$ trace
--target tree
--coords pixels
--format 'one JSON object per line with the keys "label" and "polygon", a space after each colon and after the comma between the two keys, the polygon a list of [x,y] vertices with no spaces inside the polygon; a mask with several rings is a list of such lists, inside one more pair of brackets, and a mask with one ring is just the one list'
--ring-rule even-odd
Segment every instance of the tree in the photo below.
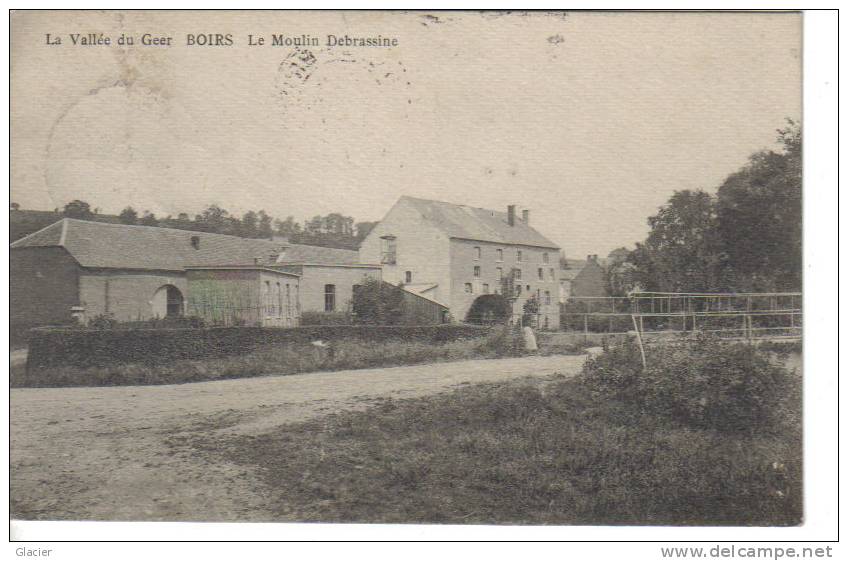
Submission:
{"label": "tree", "polygon": [[604,272],[607,296],[623,297],[633,290],[637,284],[635,278],[636,272],[634,264],[631,261],[631,251],[621,247],[612,251],[608,254]]}
{"label": "tree", "polygon": [[402,322],[405,315],[403,289],[378,279],[368,278],[353,292],[352,307],[357,323],[376,325],[394,325]]}
{"label": "tree", "polygon": [[89,219],[93,216],[89,203],[81,200],[73,200],[65,205],[63,212],[64,216],[69,218],[84,219],[82,220]]}
{"label": "tree", "polygon": [[528,326],[535,325],[540,309],[540,303],[534,294],[524,302],[522,309],[523,310],[522,321],[522,325]]}
{"label": "tree", "polygon": [[782,146],[782,151],[761,151],[751,156],[747,165],[727,178],[718,190],[716,209],[718,233],[723,243],[722,250],[727,256],[728,276],[735,290],[763,291],[800,290],[802,275],[802,142],[800,125],[788,119],[788,127],[778,130],[778,139]]}
{"label": "tree", "polygon": [[721,252],[721,245],[716,226],[716,218],[713,197],[702,191],[682,190],[674,193],[667,204],[660,208],[658,213],[648,219],[651,230],[645,242],[637,245],[630,258],[635,267],[633,279],[647,290],[673,292],[710,292],[725,288],[722,275],[724,257]]}
{"label": "tree", "polygon": [[119,215],[119,219],[121,223],[131,225],[136,224],[138,220],[138,215],[137,211],[130,206],[124,208]]}
{"label": "tree", "polygon": [[195,216],[195,225],[198,230],[213,233],[234,234],[234,222],[228,211],[215,204],[211,205],[200,214]]}
{"label": "tree", "polygon": [[252,211],[244,213],[239,225],[238,234],[243,237],[250,238],[257,238],[257,230],[258,218],[256,212]]}
{"label": "tree", "polygon": [[154,214],[147,210],[145,210],[142,217],[139,221],[139,224],[147,226],[158,226],[159,222],[156,218]]}
{"label": "tree", "polygon": [[270,239],[273,235],[274,231],[272,225],[274,219],[263,210],[258,211],[257,237],[265,239]]}
{"label": "tree", "polygon": [[364,240],[370,232],[370,231],[379,223],[375,221],[371,222],[368,221],[358,222],[355,225],[355,235],[356,239],[360,242]]}
{"label": "tree", "polygon": [[289,216],[284,220],[282,221],[278,219],[274,220],[274,230],[277,235],[288,238],[293,238],[302,232],[301,225],[294,220],[293,216]]}

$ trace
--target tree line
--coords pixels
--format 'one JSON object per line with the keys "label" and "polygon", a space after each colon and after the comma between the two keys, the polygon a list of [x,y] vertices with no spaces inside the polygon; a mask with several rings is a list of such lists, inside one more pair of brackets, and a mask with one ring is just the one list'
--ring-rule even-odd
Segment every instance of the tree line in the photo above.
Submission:
{"label": "tree line", "polygon": [[657,213],[648,219],[650,230],[649,236],[632,251],[616,250],[607,265],[608,292],[616,297],[634,289],[668,292],[747,292],[800,291],[802,282],[802,136],[800,124],[788,119],[786,128],[778,130],[779,150],[762,150],[750,156],[746,165],[726,178],[714,196],[702,190],[677,190]]}
{"label": "tree line", "polygon": [[[239,216],[217,205],[211,205],[193,217],[186,213],[180,213],[176,216],[169,215],[161,218],[147,210],[140,212],[131,206],[124,208],[118,216],[118,221],[123,224],[162,227],[231,235],[248,238],[270,238],[274,236],[287,237],[291,242],[356,250],[360,243],[377,223],[366,221],[356,222],[352,217],[337,213],[316,216],[302,223],[289,216],[284,219],[275,218],[262,210],[256,211],[250,210]],[[65,205],[62,214],[67,217],[88,220],[96,219],[100,211],[84,201],[74,200]]]}

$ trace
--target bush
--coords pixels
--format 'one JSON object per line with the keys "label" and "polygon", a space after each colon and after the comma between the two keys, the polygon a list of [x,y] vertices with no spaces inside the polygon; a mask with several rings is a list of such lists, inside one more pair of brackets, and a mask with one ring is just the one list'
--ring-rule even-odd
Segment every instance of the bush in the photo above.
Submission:
{"label": "bush", "polygon": [[318,346],[308,341],[289,341],[283,344],[268,341],[238,355],[185,358],[155,362],[145,361],[112,363],[81,367],[73,364],[57,364],[45,367],[31,367],[28,372],[13,369],[9,377],[13,387],[33,387],[99,386],[169,384],[264,375],[281,375],[316,371],[383,367],[477,358],[494,358],[503,355],[498,339],[478,328],[473,332],[454,329],[450,337],[445,333],[412,339],[332,339],[329,344]]}
{"label": "bush", "polygon": [[306,311],[301,313],[300,325],[305,326],[350,325],[354,325],[353,316],[347,312],[322,312]]}
{"label": "bush", "polygon": [[88,320],[88,327],[92,329],[114,329],[118,324],[117,320],[110,314],[100,314],[93,317]]}
{"label": "bush", "polygon": [[689,427],[714,429],[727,432],[757,432],[771,430],[774,426],[799,415],[800,397],[800,380],[780,365],[774,363],[767,354],[745,344],[723,342],[711,337],[701,336],[692,342],[649,348],[647,355],[648,367],[643,369],[638,348],[631,340],[586,362],[582,378],[583,382],[599,396],[625,400],[645,412],[660,415]]}
{"label": "bush", "polygon": [[506,323],[510,318],[512,314],[512,306],[509,300],[499,294],[485,294],[476,298],[470,307],[466,317],[466,322],[470,323],[481,324]]}
{"label": "bush", "polygon": [[514,356],[519,356],[523,354],[524,350],[524,342],[520,327],[516,326],[503,325],[495,327],[487,337],[483,346],[492,351],[497,357]]}
{"label": "bush", "polygon": [[234,327],[218,328],[165,328],[87,329],[39,328],[31,331],[27,368],[28,372],[53,366],[96,367],[124,364],[163,364],[176,360],[216,358],[246,354],[268,345],[283,346],[298,343],[310,343],[317,340],[331,341],[352,340],[368,342],[397,341],[433,343],[438,344],[464,339],[480,338],[489,333],[488,327],[450,324],[430,326],[311,326],[292,328]]}

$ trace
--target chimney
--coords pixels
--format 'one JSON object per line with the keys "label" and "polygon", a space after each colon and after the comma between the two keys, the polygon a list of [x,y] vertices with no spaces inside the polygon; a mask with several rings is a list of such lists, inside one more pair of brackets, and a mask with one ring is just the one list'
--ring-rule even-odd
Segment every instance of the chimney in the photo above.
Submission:
{"label": "chimney", "polygon": [[516,206],[514,205],[508,205],[507,209],[508,225],[510,226],[514,226],[515,224],[515,214]]}
{"label": "chimney", "polygon": [[522,219],[525,224],[529,224],[529,218],[530,212],[527,208],[522,211]]}

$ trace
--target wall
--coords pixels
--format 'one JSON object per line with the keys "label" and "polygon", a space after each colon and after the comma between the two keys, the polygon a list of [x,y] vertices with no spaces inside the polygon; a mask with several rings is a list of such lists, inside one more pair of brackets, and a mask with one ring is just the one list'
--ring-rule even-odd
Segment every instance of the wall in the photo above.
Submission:
{"label": "wall", "polygon": [[[463,321],[474,300],[481,294],[485,294],[484,285],[488,284],[490,293],[500,292],[501,283],[498,277],[497,267],[502,268],[504,276],[508,276],[512,268],[519,268],[522,272],[522,279],[515,284],[521,284],[521,294],[514,304],[513,313],[520,316],[528,296],[540,291],[542,303],[540,310],[541,321],[544,326],[544,316],[548,317],[548,328],[555,329],[559,324],[558,296],[559,292],[558,273],[559,250],[554,249],[498,244],[486,242],[453,239],[451,243],[450,259],[452,276],[450,309],[454,318],[459,321]],[[474,266],[481,266],[481,275],[478,279],[474,277]],[[496,249],[503,249],[503,261],[498,261]],[[550,293],[551,305],[545,305],[545,291]],[[465,283],[471,283],[473,292],[469,294],[465,290]],[[539,280],[537,270],[540,266],[543,270],[543,279]],[[476,258],[476,246],[481,248],[481,258]],[[517,253],[520,249],[523,261],[517,262]],[[544,263],[543,256],[548,253],[548,263]],[[526,291],[529,284],[530,292]]]}
{"label": "wall", "polygon": [[259,290],[259,274],[257,270],[222,269],[214,270],[199,269],[187,271],[188,293],[187,314],[199,316],[212,325],[260,325],[262,316],[261,301]]}
{"label": "wall", "polygon": [[268,271],[259,271],[260,291],[264,308],[260,323],[263,327],[293,327],[299,325],[300,312],[301,308],[300,301],[300,283],[297,277],[273,273]]}
{"label": "wall", "polygon": [[335,311],[349,311],[352,298],[354,285],[361,284],[368,277],[380,279],[382,274],[379,267],[351,267],[324,265],[302,265],[297,267],[300,275],[300,302],[302,311],[325,312],[325,285],[331,284],[335,286]]}
{"label": "wall", "polygon": [[404,200],[399,200],[363,241],[360,247],[360,263],[380,264],[382,255],[382,236],[391,234],[397,237],[397,264],[382,264],[382,279],[395,285],[405,283],[405,271],[413,272],[411,286],[430,283],[439,284],[435,289],[427,292],[427,297],[445,305],[449,305],[450,295],[450,281],[449,238],[438,229],[424,219],[420,212]]}
{"label": "wall", "polygon": [[13,333],[37,326],[65,323],[69,321],[71,307],[79,305],[79,275],[81,270],[76,261],[65,249],[56,247],[10,249],[9,287],[10,291],[10,326]]}
{"label": "wall", "polygon": [[83,269],[79,279],[80,305],[85,306],[85,315],[87,319],[103,314],[110,314],[118,321],[146,320],[155,317],[153,298],[158,289],[169,283],[181,291],[185,302],[188,288],[184,272],[137,272],[128,270],[92,269]]}

